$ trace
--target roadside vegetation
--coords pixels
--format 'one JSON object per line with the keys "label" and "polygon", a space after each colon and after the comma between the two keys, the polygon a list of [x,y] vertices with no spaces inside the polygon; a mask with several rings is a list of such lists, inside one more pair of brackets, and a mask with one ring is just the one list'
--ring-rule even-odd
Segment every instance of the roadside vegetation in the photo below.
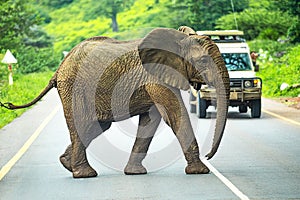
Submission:
{"label": "roadside vegetation", "polygon": [[[1,4],[0,11],[0,62],[8,48],[18,60],[18,64],[13,65],[14,79],[14,86],[8,86],[8,74],[7,65],[0,63],[0,100],[21,103],[31,99],[46,85],[53,72],[59,65],[63,57],[62,51],[69,51],[77,44],[87,38],[98,35],[103,35],[123,40],[139,38],[144,36],[155,27],[168,27],[177,29],[180,25],[187,25],[196,30],[236,29],[243,30],[252,50],[256,51],[261,54],[258,60],[261,69],[257,76],[263,77],[263,95],[268,97],[295,96],[300,95],[300,89],[291,87],[284,90],[280,90],[281,83],[286,83],[291,86],[300,83],[300,25],[300,1],[288,0],[263,0],[259,1],[253,0],[179,0],[72,0],[0,0]],[[8,111],[0,108],[0,127],[18,115],[23,111]]]}
{"label": "roadside vegetation", "polygon": [[[268,51],[262,51],[261,58],[259,58],[260,68],[260,72],[256,74],[263,79],[263,95],[266,97],[273,97],[277,98],[282,97],[300,97],[300,54],[299,55],[300,49],[300,45],[296,45],[288,48],[287,53],[280,57],[276,57],[276,53],[273,57]],[[287,84],[290,86],[282,90],[280,89],[282,84]]]}
{"label": "roadside vegetation", "polygon": [[[14,77],[14,84],[10,86],[6,83],[1,85],[0,98],[1,100],[5,100],[5,102],[12,102],[17,105],[21,105],[27,103],[37,96],[48,83],[50,79],[53,75],[53,71],[49,71],[45,72],[31,73],[26,75],[16,74]],[[5,125],[10,122],[15,118],[21,115],[21,114],[27,110],[25,109],[13,110],[1,109],[0,116],[0,129]]]}

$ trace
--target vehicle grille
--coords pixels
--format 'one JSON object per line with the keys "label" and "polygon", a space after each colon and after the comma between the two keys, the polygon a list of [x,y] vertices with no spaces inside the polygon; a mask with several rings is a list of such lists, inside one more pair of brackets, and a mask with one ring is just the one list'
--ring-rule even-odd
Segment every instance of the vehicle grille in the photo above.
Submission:
{"label": "vehicle grille", "polygon": [[230,79],[230,87],[239,87],[243,86],[241,85],[242,81],[240,80],[234,80]]}

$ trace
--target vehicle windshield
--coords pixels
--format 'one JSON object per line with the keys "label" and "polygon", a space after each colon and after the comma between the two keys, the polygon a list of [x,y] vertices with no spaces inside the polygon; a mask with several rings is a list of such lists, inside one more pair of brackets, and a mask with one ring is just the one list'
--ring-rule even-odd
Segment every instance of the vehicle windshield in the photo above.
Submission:
{"label": "vehicle windshield", "polygon": [[222,53],[222,56],[225,62],[226,66],[229,72],[230,71],[246,71],[251,70],[250,58],[249,57],[247,53]]}

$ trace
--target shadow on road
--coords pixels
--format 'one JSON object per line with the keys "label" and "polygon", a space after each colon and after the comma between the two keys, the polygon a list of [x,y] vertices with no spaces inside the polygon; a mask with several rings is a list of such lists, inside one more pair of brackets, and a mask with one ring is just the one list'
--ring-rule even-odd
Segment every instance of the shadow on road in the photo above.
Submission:
{"label": "shadow on road", "polygon": [[[238,120],[244,119],[248,119],[246,120],[252,119],[250,115],[250,113],[240,113],[237,111],[229,111],[228,114],[227,118],[230,119],[240,119]],[[207,116],[206,119],[216,118],[216,114],[218,113],[215,112],[207,112]]]}

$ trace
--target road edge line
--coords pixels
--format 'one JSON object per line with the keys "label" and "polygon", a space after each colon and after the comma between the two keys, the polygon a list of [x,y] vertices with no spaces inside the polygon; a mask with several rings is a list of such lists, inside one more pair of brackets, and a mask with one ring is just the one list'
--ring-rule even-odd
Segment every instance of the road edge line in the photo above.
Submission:
{"label": "road edge line", "polygon": [[58,104],[54,109],[45,119],[30,137],[19,150],[1,169],[0,172],[0,181],[2,180],[11,169],[17,162],[26,152],[37,138],[43,130],[47,125],[53,118],[57,113],[60,107]]}
{"label": "road edge line", "polygon": [[205,159],[201,161],[210,169],[210,170],[214,175],[230,189],[234,194],[242,200],[251,200],[244,194],[232,183],[224,176],[215,168],[208,162],[209,161]]}
{"label": "road edge line", "polygon": [[296,125],[300,126],[300,122],[295,121],[291,119],[284,117],[270,111],[263,109],[262,110],[262,111],[268,114],[280,119]]}

